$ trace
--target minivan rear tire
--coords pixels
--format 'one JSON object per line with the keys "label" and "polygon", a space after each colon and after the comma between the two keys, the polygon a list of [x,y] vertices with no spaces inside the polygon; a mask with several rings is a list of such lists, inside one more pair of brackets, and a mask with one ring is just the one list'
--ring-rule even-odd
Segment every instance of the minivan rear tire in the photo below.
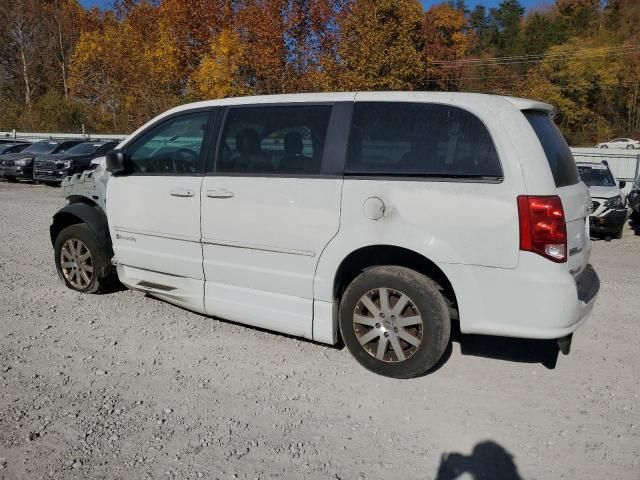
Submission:
{"label": "minivan rear tire", "polygon": [[[397,266],[377,266],[364,271],[351,282],[342,296],[339,309],[339,326],[343,342],[354,357],[362,366],[375,373],[394,378],[410,378],[423,375],[435,366],[446,351],[450,338],[451,324],[448,306],[437,283],[425,275],[405,267]],[[398,347],[402,353],[396,354]]]}

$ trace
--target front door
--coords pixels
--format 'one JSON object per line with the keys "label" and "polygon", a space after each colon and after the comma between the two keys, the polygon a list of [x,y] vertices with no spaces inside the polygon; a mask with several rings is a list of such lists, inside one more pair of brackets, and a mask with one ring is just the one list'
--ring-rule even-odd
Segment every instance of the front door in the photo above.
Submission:
{"label": "front door", "polygon": [[131,141],[124,148],[128,173],[111,177],[107,185],[107,212],[119,277],[129,287],[143,290],[171,302],[203,312],[203,291],[202,250],[200,240],[200,196],[203,174],[204,145],[211,110],[203,110],[170,117]]}
{"label": "front door", "polygon": [[311,339],[313,312],[313,278],[318,259],[323,249],[338,231],[342,178],[335,163],[335,150],[331,148],[333,128],[329,128],[332,112],[338,109],[331,104],[280,106],[265,105],[230,107],[227,112],[219,142],[214,175],[205,176],[202,189],[202,234],[205,280],[205,308],[207,313],[240,322]]}

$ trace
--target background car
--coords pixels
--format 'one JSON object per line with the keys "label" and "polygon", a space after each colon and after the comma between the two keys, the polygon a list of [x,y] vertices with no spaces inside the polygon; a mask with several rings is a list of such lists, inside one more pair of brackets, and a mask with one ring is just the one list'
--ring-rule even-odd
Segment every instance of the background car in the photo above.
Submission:
{"label": "background car", "polygon": [[32,144],[31,142],[17,142],[15,143],[0,143],[0,155],[11,153],[21,152]]}
{"label": "background car", "polygon": [[97,141],[93,142],[84,142],[74,146],[63,153],[57,153],[37,156],[35,160],[33,177],[35,181],[50,184],[60,184],[65,177],[78,173],[91,168],[91,162],[94,158],[102,156],[117,146],[117,142],[113,141]]}
{"label": "background car", "polygon": [[627,201],[626,196],[621,189],[625,187],[626,181],[617,182],[606,161],[600,163],[576,162],[582,180],[589,188],[592,199],[592,212],[590,216],[590,233],[598,233],[617,238],[621,238],[625,224],[630,212],[626,205]]}
{"label": "background car", "polygon": [[39,155],[54,153],[61,153],[83,141],[81,140],[46,140],[34,143],[20,152],[0,155],[0,177],[4,177],[8,181],[29,180],[33,180],[33,166],[34,158]]}
{"label": "background car", "polygon": [[596,144],[596,148],[604,148],[631,149],[640,148],[640,143],[639,141],[627,138],[618,138],[605,142]]}

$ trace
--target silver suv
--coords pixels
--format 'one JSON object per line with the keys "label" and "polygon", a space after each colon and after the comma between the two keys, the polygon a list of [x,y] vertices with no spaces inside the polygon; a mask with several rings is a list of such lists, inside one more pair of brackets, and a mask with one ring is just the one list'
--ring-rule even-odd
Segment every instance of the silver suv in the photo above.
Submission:
{"label": "silver suv", "polygon": [[631,213],[627,207],[626,195],[621,189],[627,185],[625,181],[618,182],[609,167],[607,161],[600,163],[578,162],[577,166],[582,180],[589,188],[592,199],[592,213],[590,217],[590,232],[621,238],[623,233],[625,223]]}

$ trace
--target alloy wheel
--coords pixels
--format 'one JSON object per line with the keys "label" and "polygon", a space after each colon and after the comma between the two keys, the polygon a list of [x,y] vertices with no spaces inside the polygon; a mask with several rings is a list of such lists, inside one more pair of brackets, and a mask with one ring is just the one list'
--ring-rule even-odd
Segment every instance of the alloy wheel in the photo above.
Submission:
{"label": "alloy wheel", "polygon": [[353,315],[353,326],[358,341],[367,352],[378,360],[391,363],[403,361],[413,356],[420,346],[423,340],[424,328],[423,320],[415,304],[409,296],[397,290],[388,288],[376,288],[365,293],[356,304]]}
{"label": "alloy wheel", "polygon": [[93,262],[91,253],[84,243],[77,239],[71,238],[66,240],[61,249],[60,256],[60,264],[62,272],[67,281],[75,288],[79,290],[84,290],[90,285],[94,275]]}

